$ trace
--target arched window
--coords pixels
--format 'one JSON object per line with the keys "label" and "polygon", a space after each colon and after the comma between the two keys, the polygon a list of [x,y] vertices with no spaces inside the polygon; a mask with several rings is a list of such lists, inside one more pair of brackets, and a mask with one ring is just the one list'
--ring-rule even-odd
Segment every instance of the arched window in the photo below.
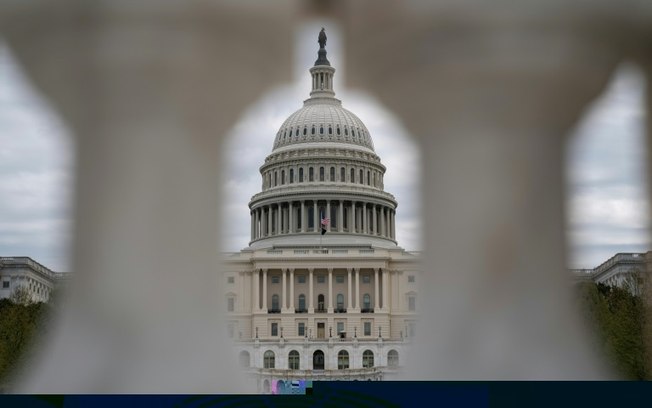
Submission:
{"label": "arched window", "polygon": [[320,135],[323,135],[324,134],[324,130],[323,126],[320,126]]}
{"label": "arched window", "polygon": [[324,181],[325,175],[324,167],[320,167],[319,170],[319,181]]}
{"label": "arched window", "polygon": [[348,129],[346,126],[344,129],[345,136],[348,136]]}
{"label": "arched window", "polygon": [[356,133],[355,135],[355,130],[352,129],[352,135],[355,139]]}
{"label": "arched window", "polygon": [[269,350],[264,353],[264,368],[271,369],[275,368],[275,355],[273,351]]}
{"label": "arched window", "polygon": [[399,363],[399,355],[397,351],[395,350],[390,350],[388,353],[387,360],[389,368],[390,367],[398,367]]}
{"label": "arched window", "polygon": [[370,368],[374,366],[374,355],[372,351],[370,350],[365,350],[363,353],[363,368]]}
{"label": "arched window", "polygon": [[239,365],[242,367],[246,368],[250,366],[250,356],[249,352],[245,351],[241,351],[239,354]]}
{"label": "arched window", "polygon": [[335,181],[335,169],[336,168],[332,167],[330,169],[330,182]]}
{"label": "arched window", "polygon": [[285,184],[285,170],[282,170],[281,173],[281,183],[282,185]]}
{"label": "arched window", "polygon": [[318,296],[318,309],[319,311],[323,311],[325,310],[324,305],[324,296],[325,295],[321,294],[319,295]]}
{"label": "arched window", "polygon": [[342,134],[341,133],[339,125],[338,125],[336,129],[337,136],[338,135]]}
{"label": "arched window", "polygon": [[331,135],[332,135],[332,128],[330,125],[328,129],[328,134]]}
{"label": "arched window", "polygon": [[307,127],[305,127],[304,126],[303,133],[304,136],[307,135]]}
{"label": "arched window", "polygon": [[371,307],[371,304],[370,295],[368,294],[364,294],[363,299],[363,308],[368,309],[372,308]]}
{"label": "arched window", "polygon": [[367,185],[370,185],[371,183],[370,171],[367,171]]}
{"label": "arched window", "polygon": [[303,182],[304,181],[303,168],[299,168],[299,182]]}
{"label": "arched window", "polygon": [[299,136],[300,134],[300,127],[297,127],[295,134],[295,136]]}
{"label": "arched window", "polygon": [[340,182],[344,182],[345,180],[345,168],[343,167],[341,167],[340,174]]}
{"label": "arched window", "polygon": [[299,369],[300,361],[300,356],[298,352],[295,350],[291,350],[288,356],[288,368],[292,370],[297,370]]}
{"label": "arched window", "polygon": [[300,294],[298,298],[298,306],[299,310],[304,311],[306,310],[306,298],[304,294]]}
{"label": "arched window", "polygon": [[360,169],[359,172],[359,183],[362,184],[364,183],[364,173],[362,169]]}
{"label": "arched window", "polygon": [[275,293],[272,297],[272,310],[277,311],[279,310],[279,296],[276,294]]}
{"label": "arched window", "polygon": [[309,170],[309,180],[310,182],[314,181],[314,171],[313,167],[310,167]]}
{"label": "arched window", "polygon": [[315,128],[316,127],[312,126],[311,133],[313,136],[315,133]]}
{"label": "arched window", "polygon": [[278,184],[278,173],[276,170],[274,173],[274,186],[277,186]]}
{"label": "arched window", "polygon": [[376,171],[375,173],[374,171],[373,176],[373,186],[376,187],[377,187]]}
{"label": "arched window", "polygon": [[345,350],[340,350],[338,353],[338,369],[348,369],[349,367],[349,353]]}
{"label": "arched window", "polygon": [[337,308],[339,310],[343,310],[344,308],[344,297],[342,293],[338,294],[336,298]]}
{"label": "arched window", "polygon": [[350,182],[354,183],[355,181],[355,172],[353,168],[350,171]]}
{"label": "arched window", "polygon": [[289,174],[289,182],[292,183],[294,182],[294,169],[290,169]]}

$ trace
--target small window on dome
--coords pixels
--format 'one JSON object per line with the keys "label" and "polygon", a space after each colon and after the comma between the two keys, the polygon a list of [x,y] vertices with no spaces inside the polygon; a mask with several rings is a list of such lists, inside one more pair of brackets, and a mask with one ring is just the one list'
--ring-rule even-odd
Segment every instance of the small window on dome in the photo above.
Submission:
{"label": "small window on dome", "polygon": [[336,131],[337,135],[340,135],[341,133],[340,128],[341,127],[337,126]]}
{"label": "small window on dome", "polygon": [[300,129],[298,126],[295,133],[295,136],[299,136],[300,134]]}
{"label": "small window on dome", "polygon": [[332,133],[332,128],[329,126],[328,132],[330,136]]}
{"label": "small window on dome", "polygon": [[344,130],[345,135],[348,136],[348,128],[345,127]]}
{"label": "small window on dome", "polygon": [[307,127],[304,127],[303,132],[304,137],[307,133]]}
{"label": "small window on dome", "polygon": [[355,137],[356,136],[355,131],[356,130],[352,130],[352,136]]}
{"label": "small window on dome", "polygon": [[315,128],[313,125],[311,132],[312,135],[316,134],[315,133]]}
{"label": "small window on dome", "polygon": [[324,134],[324,130],[323,126],[320,126],[320,134]]}

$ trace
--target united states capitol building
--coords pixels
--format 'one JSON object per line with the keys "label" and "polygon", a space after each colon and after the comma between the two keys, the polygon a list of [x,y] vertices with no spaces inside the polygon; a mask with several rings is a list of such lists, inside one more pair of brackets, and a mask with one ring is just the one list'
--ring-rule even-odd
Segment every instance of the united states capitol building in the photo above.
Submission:
{"label": "united states capitol building", "polygon": [[395,224],[397,202],[391,193],[384,191],[383,177],[386,169],[375,151],[371,135],[362,121],[353,113],[343,108],[334,91],[335,68],[330,65],[325,47],[325,37],[322,32],[317,62],[309,70],[312,80],[310,96],[299,110],[289,116],[277,132],[272,151],[261,166],[262,191],[252,197],[249,203],[251,219],[251,241],[246,249],[227,256],[223,297],[227,305],[229,334],[234,340],[241,365],[247,369],[262,392],[269,392],[276,380],[378,380],[395,378],[403,362],[416,326],[419,277],[417,256],[397,245]]}

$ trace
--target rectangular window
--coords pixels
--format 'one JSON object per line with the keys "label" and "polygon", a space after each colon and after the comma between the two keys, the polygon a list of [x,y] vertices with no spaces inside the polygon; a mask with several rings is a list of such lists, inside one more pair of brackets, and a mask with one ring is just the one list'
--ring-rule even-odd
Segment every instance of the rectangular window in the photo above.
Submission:
{"label": "rectangular window", "polygon": [[330,181],[335,181],[335,169],[336,168],[332,167],[330,169]]}
{"label": "rectangular window", "polygon": [[408,278],[408,282],[410,283],[414,283],[415,281],[415,276],[413,275],[409,275]]}
{"label": "rectangular window", "polygon": [[298,329],[297,331],[299,336],[305,336],[305,324],[304,322],[300,322],[299,324],[298,322]]}
{"label": "rectangular window", "polygon": [[271,323],[271,336],[278,336],[278,323]]}
{"label": "rectangular window", "polygon": [[3,281],[3,289],[6,289],[10,287],[10,281]]}
{"label": "rectangular window", "polygon": [[303,168],[299,168],[299,182],[303,182],[304,181]]}
{"label": "rectangular window", "polygon": [[298,275],[297,278],[298,283],[305,283],[306,281],[306,276],[304,275]]}
{"label": "rectangular window", "polygon": [[344,182],[345,180],[345,168],[343,167],[341,167],[340,172],[340,182]]}
{"label": "rectangular window", "polygon": [[317,282],[320,283],[325,283],[326,279],[326,276],[324,275],[318,275],[317,278]]}
{"label": "rectangular window", "polygon": [[310,167],[309,170],[309,180],[310,182],[314,181],[314,171],[313,167]]}
{"label": "rectangular window", "polygon": [[324,181],[325,174],[324,173],[324,167],[320,167],[319,173],[320,172],[319,176],[319,180],[322,181]]}
{"label": "rectangular window", "polygon": [[227,300],[227,311],[229,312],[233,312],[234,310],[235,299],[233,297],[229,297]]}
{"label": "rectangular window", "polygon": [[364,283],[370,283],[371,279],[371,276],[369,275],[362,275],[363,284]]}
{"label": "rectangular window", "polygon": [[271,282],[272,284],[276,284],[280,283],[280,277],[278,276],[272,276],[271,278]]}
{"label": "rectangular window", "polygon": [[338,335],[343,332],[344,332],[344,322],[337,322],[337,333]]}
{"label": "rectangular window", "polygon": [[229,277],[228,276],[227,281],[229,284],[233,284],[235,280],[235,278],[233,277]]}
{"label": "rectangular window", "polygon": [[344,275],[336,275],[336,283],[344,283]]}
{"label": "rectangular window", "polygon": [[371,336],[371,322],[364,322],[364,336]]}
{"label": "rectangular window", "polygon": [[409,311],[415,311],[416,309],[416,297],[412,296],[408,297],[408,307]]}

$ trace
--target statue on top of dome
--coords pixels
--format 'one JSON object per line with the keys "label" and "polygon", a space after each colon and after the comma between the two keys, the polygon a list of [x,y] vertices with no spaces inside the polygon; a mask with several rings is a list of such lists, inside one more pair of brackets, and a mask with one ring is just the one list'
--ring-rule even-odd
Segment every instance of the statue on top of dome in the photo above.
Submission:
{"label": "statue on top of dome", "polygon": [[325,29],[322,27],[318,37],[318,42],[320,46],[320,48],[325,48],[327,37],[325,33]]}

